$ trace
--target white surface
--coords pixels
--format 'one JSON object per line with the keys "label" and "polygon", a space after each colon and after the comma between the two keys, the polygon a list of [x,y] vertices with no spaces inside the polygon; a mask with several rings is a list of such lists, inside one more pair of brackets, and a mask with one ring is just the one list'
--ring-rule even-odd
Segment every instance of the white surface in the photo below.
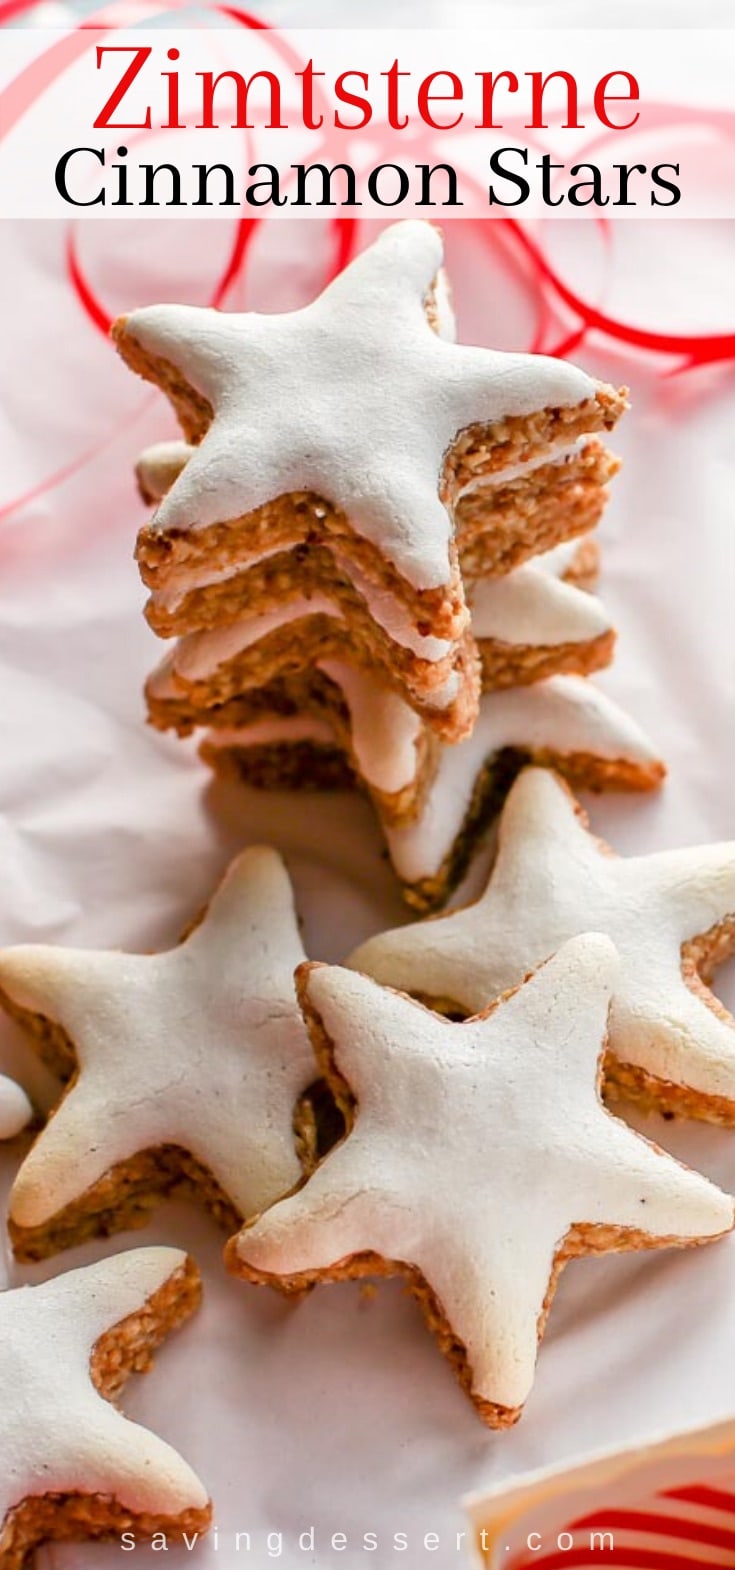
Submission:
{"label": "white surface", "polygon": [[[97,463],[0,527],[0,942],[40,941],[147,948],[170,942],[200,906],[235,848],[268,837],[289,857],[311,956],[337,961],[370,933],[399,920],[402,908],[366,804],[354,799],[267,799],[211,785],[190,744],[159,738],[143,724],[140,687],[161,649],[139,615],[144,598],[130,554],[142,516],[129,471],[142,444],[174,433],[163,402],[141,390],[83,318],[62,280],[63,232],[42,224],[0,231],[3,276],[0,504],[114,430],[117,436]],[[206,1272],[204,1313],[161,1353],[154,1375],[130,1385],[124,1408],[178,1446],[214,1492],[221,1537],[193,1554],[71,1546],[45,1551],[41,1570],[105,1570],[124,1565],[262,1570],[273,1560],[288,1569],[464,1567],[453,1536],[464,1528],[458,1497],[502,1476],[735,1409],[734,1241],[689,1254],[582,1262],[566,1272],[555,1305],[523,1424],[506,1435],[485,1432],[399,1285],[383,1285],[370,1301],[354,1286],[324,1288],[297,1307],[223,1277],[216,1227],[188,1206],[166,1206],[148,1231],[119,1241],[185,1243]],[[584,361],[595,373],[632,382],[634,409],[614,440],[627,459],[604,528],[603,593],[621,634],[616,665],[602,683],[657,739],[672,768],[664,793],[647,801],[625,797],[592,803],[593,824],[624,853],[733,836],[733,597],[734,387],[728,370],[667,381],[596,352]],[[105,254],[105,225],[82,237],[84,259],[112,310],[166,293],[203,299],[196,248],[178,246],[174,274],[152,221],[143,258],[137,235],[117,230],[115,254]],[[463,336],[517,346],[528,341],[525,299],[457,224],[447,239]],[[735,1133],[650,1122],[662,1143],[732,1190],[735,1186]],[[258,262],[251,303],[297,303],[319,281],[295,227],[278,227],[293,243],[289,262]],[[35,1089],[43,1078],[17,1032],[2,1025],[0,1068],[13,1067]],[[686,231],[660,261],[686,299]],[[314,1523],[318,1554],[298,1551],[296,1534]],[[365,1554],[357,1544],[365,1530],[381,1534],[381,1552]],[[234,1556],[231,1533],[250,1530],[253,1549]],[[388,1538],[394,1530],[410,1533],[409,1551],[395,1553]],[[112,1251],[109,1244],[68,1255],[68,1265]],[[268,1529],[285,1533],[280,1557],[265,1544]],[[442,1552],[423,1551],[421,1537],[440,1532]],[[10,1271],[13,1281],[56,1272],[61,1260],[44,1271]],[[348,1533],[348,1551],[330,1551],[328,1536]],[[4,1150],[0,1170],[9,1185],[16,1157]],[[38,304],[21,318],[15,303],[20,297]],[[648,265],[658,265],[652,234]]]}

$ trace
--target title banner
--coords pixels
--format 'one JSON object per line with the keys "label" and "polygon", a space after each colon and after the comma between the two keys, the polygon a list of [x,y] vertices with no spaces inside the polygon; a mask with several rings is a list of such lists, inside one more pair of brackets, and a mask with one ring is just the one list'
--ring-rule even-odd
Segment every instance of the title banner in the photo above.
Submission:
{"label": "title banner", "polygon": [[541,31],[321,30],[283,32],[237,26],[180,29],[142,25],[126,29],[86,26],[61,32],[24,28],[4,30],[0,55],[0,210],[4,216],[29,218],[216,217],[251,214],[323,218],[329,212],[368,218],[416,215],[437,218],[722,218],[735,216],[735,32],[728,30]]}

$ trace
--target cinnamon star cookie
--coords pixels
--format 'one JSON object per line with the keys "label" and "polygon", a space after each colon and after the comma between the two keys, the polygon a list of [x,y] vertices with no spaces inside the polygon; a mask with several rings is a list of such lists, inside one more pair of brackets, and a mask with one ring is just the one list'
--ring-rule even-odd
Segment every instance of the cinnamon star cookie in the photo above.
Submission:
{"label": "cinnamon star cookie", "polygon": [[735,842],[666,851],[627,859],[619,858],[589,832],[586,817],[563,782],[550,771],[527,768],[513,786],[500,819],[497,857],[485,893],[476,903],[441,918],[379,935],[359,947],[348,962],[385,983],[432,1001],[451,1012],[474,1013],[533,969],[572,935],[593,929],[607,933],[620,951],[621,965],[613,996],[605,1079],[612,1090],[674,1112],[716,1122],[735,1123],[735,1022],[706,985],[716,965],[735,949]]}
{"label": "cinnamon star cookie", "polygon": [[140,1538],[159,1533],[196,1540],[209,1526],[211,1509],[204,1486],[172,1447],[138,1424],[126,1419],[114,1404],[131,1373],[146,1371],[160,1342],[198,1307],[202,1287],[195,1265],[180,1251],[168,1248],[145,1248],[120,1254],[36,1286],[0,1292],[0,1563],[2,1570],[28,1570],[37,1547],[45,1541],[115,1537],[130,1529]]}
{"label": "cinnamon star cookie", "polygon": [[70,1081],[63,1098],[20,1169],[10,1197],[9,1227],[17,1258],[39,1259],[91,1236],[145,1223],[156,1201],[183,1184],[198,1193],[227,1226],[261,1210],[292,1187],[302,1174],[293,1129],[294,1104],[315,1078],[315,1064],[294,987],[294,969],[304,960],[288,874],[275,850],[253,847],[234,862],[200,922],[178,948],[152,955],[21,946],[0,951],[0,1000],[30,1031],[46,1061]]}
{"label": "cinnamon star cookie", "polygon": [[711,1184],[660,1151],[603,1108],[598,1088],[610,997],[616,984],[617,956],[608,938],[590,933],[572,940],[524,985],[472,1020],[455,1024],[364,976],[334,966],[306,965],[299,974],[300,993],[323,1071],[347,1118],[348,1132],[299,1191],[281,1201],[229,1243],[226,1258],[233,1273],[294,1293],[315,1282],[368,1275],[405,1274],[464,1387],[489,1426],[505,1426],[517,1420],[532,1385],[537,1349],[560,1270],[571,1259],[585,1254],[698,1243],[724,1234],[733,1226],[733,1202]]}

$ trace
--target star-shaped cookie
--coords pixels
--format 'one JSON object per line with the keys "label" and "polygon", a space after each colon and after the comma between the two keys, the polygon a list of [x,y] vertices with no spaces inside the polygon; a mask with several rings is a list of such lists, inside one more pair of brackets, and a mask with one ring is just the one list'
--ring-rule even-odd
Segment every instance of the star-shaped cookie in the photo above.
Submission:
{"label": "star-shaped cookie", "polygon": [[608,934],[619,950],[622,967],[614,990],[606,1071],[608,1081],[624,1093],[685,1114],[728,1123],[735,1122],[735,1025],[701,980],[735,948],[735,842],[673,850],[627,859],[618,858],[588,832],[587,820],[563,782],[550,771],[527,768],[512,788],[500,820],[497,858],[484,895],[473,905],[444,917],[373,937],[352,955],[349,963],[388,984],[472,1014],[514,984],[574,934],[594,929]]}
{"label": "star-shaped cookie", "polygon": [[608,1112],[599,1099],[599,1072],[618,958],[609,939],[587,933],[568,942],[535,976],[484,1014],[457,1025],[362,975],[332,966],[304,966],[299,988],[322,1066],[348,1117],[348,1132],[303,1187],[242,1231],[226,1249],[229,1268],[253,1281],[296,1291],[315,1281],[400,1272],[407,1276],[441,1345],[486,1422],[495,1427],[516,1421],[532,1383],[539,1339],[560,1269],[569,1259],[582,1254],[695,1243],[719,1236],[733,1226],[733,1202],[704,1179],[671,1159]]}
{"label": "star-shaped cookie", "polygon": [[193,1186],[226,1224],[259,1211],[289,1190],[301,1175],[293,1129],[294,1104],[315,1078],[314,1058],[295,994],[294,969],[304,960],[288,874],[275,850],[251,847],[234,862],[200,922],[181,945],[164,953],[144,955],[24,946],[0,951],[0,997],[31,1029],[62,1071],[74,1075],[58,1108],[20,1168],[10,1199],[10,1231],[18,1258],[40,1258],[93,1234],[144,1223],[155,1201],[183,1182]]}
{"label": "star-shaped cookie", "polygon": [[185,1254],[171,1248],[144,1248],[121,1254],[38,1285],[0,1293],[0,1562],[5,1570],[24,1570],[40,1542],[73,1538],[115,1537],[129,1529],[140,1539],[161,1530],[171,1538],[187,1533],[193,1540],[208,1528],[211,1510],[206,1491],[194,1473],[172,1447],[138,1424],[127,1420],[113,1404],[130,1374],[148,1368],[157,1345],[197,1308],[200,1296],[199,1272]]}
{"label": "star-shaped cookie", "polygon": [[248,546],[241,520],[282,495],[309,493],[325,499],[416,591],[443,589],[453,578],[451,520],[439,492],[447,456],[461,432],[539,416],[540,431],[519,432],[517,451],[509,426],[491,452],[467,448],[445,483],[447,497],[488,472],[495,474],[564,438],[569,443],[588,430],[611,425],[625,406],[623,398],[568,363],[543,356],[501,353],[454,343],[452,321],[444,288],[436,289],[444,258],[440,232],[425,222],[407,221],[389,227],[308,306],[286,314],[229,314],[190,306],[162,305],[135,310],[115,325],[117,345],[132,367],[159,384],[172,400],[188,437],[201,443],[157,511],[153,536],[198,530],[240,519],[240,545]]}

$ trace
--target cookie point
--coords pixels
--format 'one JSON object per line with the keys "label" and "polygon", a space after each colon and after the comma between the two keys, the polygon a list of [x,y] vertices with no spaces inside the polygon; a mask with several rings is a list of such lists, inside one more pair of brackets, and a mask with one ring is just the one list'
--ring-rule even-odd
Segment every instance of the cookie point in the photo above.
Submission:
{"label": "cookie point", "polygon": [[249,891],[257,893],[258,889],[290,906],[293,902],[293,891],[287,867],[283,857],[276,848],[265,845],[256,845],[247,847],[238,854],[223,874],[213,900],[228,890]]}
{"label": "cookie point", "polygon": [[11,999],[22,1002],[23,998],[19,996],[26,987],[31,986],[41,977],[49,974],[49,960],[52,956],[51,951],[40,945],[23,944],[0,950],[0,989],[4,988]]}
{"label": "cookie point", "polygon": [[8,1205],[8,1220],[12,1228],[16,1228],[22,1233],[43,1225],[49,1218],[50,1210],[49,1205],[43,1203],[43,1188],[28,1169],[29,1157],[18,1173],[10,1193]]}
{"label": "cookie point", "polygon": [[363,973],[340,965],[318,963],[311,966],[304,988],[304,994],[320,1013],[326,1008],[351,1011],[359,999],[366,1002],[366,994],[375,995],[375,1002],[381,990],[378,983]]}
{"label": "cookie point", "polygon": [[116,318],[111,324],[109,331],[109,336],[115,343],[119,343],[124,336],[127,330],[128,320],[128,314],[123,314]]}
{"label": "cookie point", "polygon": [[539,822],[544,822],[544,815],[553,813],[555,809],[563,811],[565,806],[572,817],[576,815],[575,800],[567,783],[553,767],[535,763],[523,768],[508,793],[501,818],[512,817],[513,811],[527,811]]}
{"label": "cookie point", "polygon": [[23,1088],[13,1080],[0,1075],[0,1140],[13,1139],[29,1124],[33,1116],[32,1104]]}
{"label": "cookie point", "polygon": [[285,870],[285,863],[282,855],[275,847],[263,844],[255,844],[247,847],[239,853],[232,865],[234,868],[252,871],[260,868],[264,870]]}
{"label": "cookie point", "polygon": [[715,1239],[728,1235],[735,1230],[735,1199],[707,1179],[694,1174],[702,1185],[702,1218],[700,1224],[700,1238]]}
{"label": "cookie point", "polygon": [[340,967],[317,961],[318,962],[308,962],[299,967],[299,974],[304,991],[316,1000],[319,994],[330,995],[333,990],[333,980],[335,973],[339,971]]}
{"label": "cookie point", "polygon": [[595,976],[606,979],[611,986],[618,969],[620,962],[617,948],[611,938],[601,932],[591,931],[576,936],[568,940],[558,951],[558,958],[564,958],[586,972],[590,977]]}
{"label": "cookie point", "polygon": [[376,243],[393,243],[404,247],[420,245],[427,253],[431,253],[437,267],[441,266],[444,255],[443,234],[437,225],[425,219],[412,218],[401,220],[391,225],[385,230]]}

